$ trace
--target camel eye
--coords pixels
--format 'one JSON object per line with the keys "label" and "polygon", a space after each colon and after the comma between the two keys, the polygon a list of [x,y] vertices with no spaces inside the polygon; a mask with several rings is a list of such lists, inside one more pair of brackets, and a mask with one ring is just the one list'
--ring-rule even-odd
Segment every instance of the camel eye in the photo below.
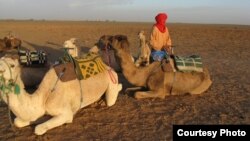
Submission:
{"label": "camel eye", "polygon": [[10,67],[13,68],[16,66],[14,64],[10,64]]}

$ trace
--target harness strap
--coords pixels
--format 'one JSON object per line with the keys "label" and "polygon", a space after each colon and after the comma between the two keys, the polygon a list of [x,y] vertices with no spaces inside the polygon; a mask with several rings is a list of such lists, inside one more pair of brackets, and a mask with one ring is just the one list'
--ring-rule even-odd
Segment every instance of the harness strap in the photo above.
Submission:
{"label": "harness strap", "polygon": [[83,101],[83,97],[82,86],[80,80],[78,80],[80,88],[80,92],[81,96],[80,101],[80,105],[79,110],[81,107],[81,105]]}
{"label": "harness strap", "polygon": [[[8,111],[9,122],[13,131],[15,132],[14,124],[13,124],[11,116],[11,112],[9,102],[9,96],[10,95],[6,94],[7,99]],[[9,72],[10,72],[11,80],[14,80],[12,78],[12,74],[9,64],[3,59],[2,59],[4,63],[8,66]]]}
{"label": "harness strap", "polygon": [[51,92],[53,92],[54,91],[57,84],[59,80],[64,74],[66,70],[66,68],[63,68],[62,72],[59,74],[59,76],[56,81],[53,88],[52,87]]}

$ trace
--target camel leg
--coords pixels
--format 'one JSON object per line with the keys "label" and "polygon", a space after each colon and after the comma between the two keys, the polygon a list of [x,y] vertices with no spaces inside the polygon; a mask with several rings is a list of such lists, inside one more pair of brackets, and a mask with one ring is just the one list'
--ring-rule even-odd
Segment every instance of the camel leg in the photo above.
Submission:
{"label": "camel leg", "polygon": [[49,130],[53,128],[57,127],[66,123],[71,123],[73,120],[73,115],[72,111],[65,112],[64,110],[64,113],[53,117],[49,120],[43,123],[36,126],[35,129],[35,134],[37,135],[41,135],[48,131]]}
{"label": "camel leg", "polygon": [[106,99],[106,103],[108,107],[114,105],[117,99],[119,92],[122,88],[122,84],[110,84],[107,90],[105,95]]}
{"label": "camel leg", "polygon": [[135,66],[138,67],[140,66],[141,62],[141,58],[139,57],[135,62]]}
{"label": "camel leg", "polygon": [[152,98],[159,98],[164,99],[165,97],[164,93],[160,91],[139,91],[135,93],[135,98],[137,99]]}
{"label": "camel leg", "polygon": [[126,94],[130,92],[130,91],[134,91],[141,90],[143,88],[141,87],[129,87],[131,88],[126,88],[125,93]]}
{"label": "camel leg", "polygon": [[173,70],[173,72],[177,72],[176,71],[173,59],[171,57],[170,59],[170,64]]}
{"label": "camel leg", "polygon": [[149,55],[146,57],[147,59],[146,67],[147,66],[150,64],[150,55]]}
{"label": "camel leg", "polygon": [[30,121],[24,121],[21,119],[17,117],[16,117],[14,121],[14,124],[15,126],[20,128],[23,127],[30,125]]}

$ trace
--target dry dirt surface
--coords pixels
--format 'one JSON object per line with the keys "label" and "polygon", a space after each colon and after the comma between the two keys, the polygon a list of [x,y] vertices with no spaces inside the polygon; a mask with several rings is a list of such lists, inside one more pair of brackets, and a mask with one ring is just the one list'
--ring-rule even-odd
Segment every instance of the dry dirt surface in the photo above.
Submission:
{"label": "dry dirt surface", "polygon": [[[175,54],[185,56],[196,54],[201,55],[204,63],[209,69],[213,83],[210,89],[201,95],[194,95],[170,96],[163,99],[154,99],[136,100],[132,96],[124,94],[124,90],[120,93],[117,101],[115,105],[111,107],[106,107],[105,104],[95,103],[80,110],[75,116],[73,122],[48,131],[45,135],[37,136],[33,133],[35,125],[33,125],[13,131],[8,120],[8,112],[6,104],[0,103],[0,140],[7,141],[17,140],[18,141],[31,141],[35,140],[42,141],[51,141],[104,140],[142,140],[155,141],[161,140],[165,141],[172,140],[172,124],[250,124],[250,65],[249,61],[250,53],[250,26],[226,25],[171,24],[168,24],[169,29],[172,40],[175,46]],[[49,60],[52,62],[62,55],[61,47],[64,41],[74,37],[80,39],[83,50],[94,45],[103,34],[122,34],[127,35],[130,42],[131,51],[134,56],[138,56],[138,50],[139,42],[136,34],[141,30],[146,31],[148,37],[153,23],[130,23],[108,22],[86,22],[40,21],[0,21],[0,39],[11,32],[23,40],[23,47],[29,49],[43,49],[49,53]],[[123,84],[124,89],[131,86],[120,73],[120,80]]]}

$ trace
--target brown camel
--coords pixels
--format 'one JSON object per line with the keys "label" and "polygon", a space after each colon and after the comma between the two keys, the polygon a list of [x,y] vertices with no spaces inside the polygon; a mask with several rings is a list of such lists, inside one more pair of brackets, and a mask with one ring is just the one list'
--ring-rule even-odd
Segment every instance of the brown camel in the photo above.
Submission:
{"label": "brown camel", "polygon": [[154,62],[145,67],[136,67],[134,63],[131,58],[130,53],[129,44],[126,36],[122,35],[118,35],[114,36],[105,35],[100,38],[99,42],[101,46],[108,44],[115,49],[115,54],[118,59],[122,69],[122,71],[126,79],[132,84],[136,86],[145,87],[148,91],[137,91],[135,94],[135,98],[139,99],[146,98],[164,98],[169,95],[176,95],[188,93],[193,94],[201,94],[209,88],[212,83],[208,70],[204,67],[204,72],[167,72],[163,71],[161,62]]}
{"label": "brown camel", "polygon": [[4,39],[0,39],[0,52],[3,51],[5,51],[13,49],[17,49],[21,47],[22,41],[19,39],[15,37],[11,36],[8,36],[4,37]]}

